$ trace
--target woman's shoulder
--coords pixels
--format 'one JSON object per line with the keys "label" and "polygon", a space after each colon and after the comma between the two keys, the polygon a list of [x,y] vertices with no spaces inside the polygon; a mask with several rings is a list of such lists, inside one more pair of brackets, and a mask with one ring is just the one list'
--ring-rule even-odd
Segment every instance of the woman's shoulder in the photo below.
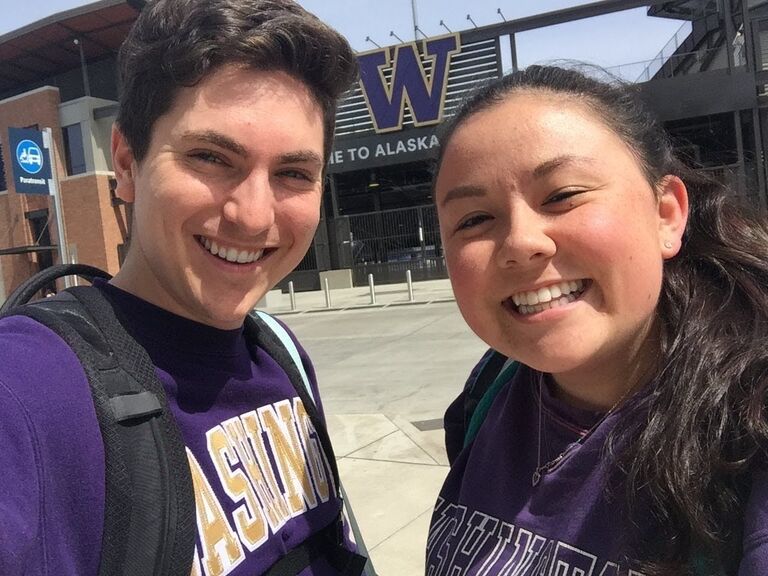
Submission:
{"label": "woman's shoulder", "polygon": [[768,468],[762,467],[752,473],[750,484],[750,490],[745,510],[743,528],[743,554],[739,576],[755,576],[768,574]]}

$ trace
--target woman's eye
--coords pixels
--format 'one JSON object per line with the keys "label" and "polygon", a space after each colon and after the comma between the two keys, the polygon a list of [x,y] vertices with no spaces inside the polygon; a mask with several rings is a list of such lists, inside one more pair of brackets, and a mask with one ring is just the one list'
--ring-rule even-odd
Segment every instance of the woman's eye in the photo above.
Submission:
{"label": "woman's eye", "polygon": [[582,190],[564,190],[555,193],[546,200],[544,204],[556,204],[561,203],[585,191]]}
{"label": "woman's eye", "polygon": [[471,228],[477,226],[482,223],[492,218],[490,215],[484,214],[477,214],[469,217],[461,221],[457,227],[457,230],[462,230]]}

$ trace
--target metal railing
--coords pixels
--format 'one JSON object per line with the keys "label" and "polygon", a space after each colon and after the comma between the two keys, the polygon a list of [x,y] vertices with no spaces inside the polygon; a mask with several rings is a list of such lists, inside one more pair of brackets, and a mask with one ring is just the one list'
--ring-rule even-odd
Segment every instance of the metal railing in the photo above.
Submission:
{"label": "metal railing", "polygon": [[684,22],[662,48],[656,56],[648,62],[642,73],[637,77],[636,82],[644,82],[650,80],[664,65],[675,53],[686,39],[691,34],[692,28],[691,22]]}
{"label": "metal railing", "polygon": [[389,281],[402,281],[402,276],[408,268],[418,280],[446,277],[436,209],[432,204],[416,207],[353,215],[349,215],[349,223],[352,263],[355,284],[364,284],[369,273],[373,273],[378,281],[385,283]]}
{"label": "metal railing", "polygon": [[717,55],[723,48],[711,48],[690,52],[675,54],[662,61],[658,56],[652,60],[645,60],[612,66],[604,69],[611,75],[631,83],[640,83],[649,81],[655,78],[670,78],[682,76],[706,70],[727,68],[727,57],[718,62]]}
{"label": "metal railing", "polygon": [[439,255],[441,251],[439,229],[435,207],[429,205],[353,215],[349,215],[353,264],[367,263],[400,262]]}

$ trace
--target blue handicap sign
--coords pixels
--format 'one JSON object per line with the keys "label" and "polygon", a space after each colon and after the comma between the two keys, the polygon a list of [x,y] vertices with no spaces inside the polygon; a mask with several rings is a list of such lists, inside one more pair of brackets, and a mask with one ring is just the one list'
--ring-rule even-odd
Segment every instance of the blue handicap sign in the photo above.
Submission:
{"label": "blue handicap sign", "polygon": [[19,164],[23,170],[30,174],[37,174],[43,169],[43,155],[39,146],[33,141],[25,139],[18,144],[16,150],[16,157]]}
{"label": "blue handicap sign", "polygon": [[47,195],[51,193],[49,189],[49,182],[51,175],[50,152],[44,145],[43,132],[38,130],[9,128],[11,159],[11,166],[15,191],[18,193]]}

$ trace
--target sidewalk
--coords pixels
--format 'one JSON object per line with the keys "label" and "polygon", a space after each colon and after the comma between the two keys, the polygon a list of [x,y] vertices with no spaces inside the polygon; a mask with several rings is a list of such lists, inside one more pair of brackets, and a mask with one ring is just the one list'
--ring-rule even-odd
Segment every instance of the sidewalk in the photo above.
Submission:
{"label": "sidewalk", "polygon": [[447,279],[413,284],[414,302],[410,302],[406,284],[380,286],[376,291],[377,306],[371,306],[368,287],[331,291],[331,309],[327,309],[324,292],[296,293],[296,311],[291,311],[287,293],[278,304],[265,309],[288,324],[313,359],[342,479],[379,576],[423,576],[426,539],[433,505],[448,469],[443,443],[442,417],[446,408],[463,387],[464,380],[486,347],[466,326],[456,306]]}
{"label": "sidewalk", "polygon": [[389,284],[374,287],[375,303],[372,301],[369,286],[330,290],[330,308],[327,304],[325,291],[295,292],[296,309],[292,311],[289,293],[275,295],[280,303],[274,304],[271,300],[268,305],[260,308],[272,314],[281,315],[323,311],[386,307],[399,305],[420,304],[450,301],[455,299],[448,279],[413,282],[413,301],[409,300],[408,284]]}

